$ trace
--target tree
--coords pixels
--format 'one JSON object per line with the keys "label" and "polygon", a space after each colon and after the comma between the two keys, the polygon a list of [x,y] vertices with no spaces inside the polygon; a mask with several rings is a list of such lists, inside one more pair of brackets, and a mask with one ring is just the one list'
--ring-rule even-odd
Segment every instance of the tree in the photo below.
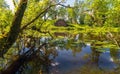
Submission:
{"label": "tree", "polygon": [[[8,9],[8,5],[6,4],[4,0],[1,0],[0,3],[0,8],[1,6],[0,10],[1,14],[0,12],[0,32],[3,33],[8,32],[7,28],[8,30],[8,26],[10,26],[12,17],[13,15],[11,11],[11,10]],[[3,14],[3,12],[4,12],[4,13]]]}
{"label": "tree", "polygon": [[106,26],[110,26],[119,27],[120,25],[120,17],[119,19],[120,15],[119,12],[120,14],[120,8],[119,10],[120,6],[119,3],[120,5],[120,1],[119,0],[113,1],[115,0],[108,0],[109,2],[109,11],[107,13],[107,18],[105,24]]}
{"label": "tree", "polygon": [[85,2],[80,0],[76,0],[76,5],[75,3],[76,11],[75,10],[77,18],[79,24],[84,24],[85,14],[84,15],[85,7]]}
{"label": "tree", "polygon": [[[10,30],[7,37],[2,38],[0,41],[0,43],[2,43],[0,47],[0,56],[4,56],[2,55],[5,54],[12,45],[16,40],[18,36],[20,31],[21,23],[25,10],[27,6],[27,0],[20,0],[20,3],[14,17],[12,23]],[[5,42],[6,43],[3,43],[3,39]]]}
{"label": "tree", "polygon": [[76,19],[75,21],[76,15],[73,7],[70,7],[70,4],[69,7],[67,9],[68,14],[68,18],[71,24],[72,23],[76,23]]}
{"label": "tree", "polygon": [[8,8],[9,7],[4,0],[0,0],[0,7],[3,8]]}
{"label": "tree", "polygon": [[[27,5],[28,0],[20,0],[20,2],[18,6],[17,10],[14,16],[11,27],[10,26],[10,30],[8,34],[7,32],[7,37],[1,38],[0,41],[1,44],[0,49],[0,56],[4,56],[2,55],[5,54],[14,43],[17,39],[17,37],[20,35],[18,34],[24,31],[22,30],[24,30],[30,26],[34,25],[35,24],[40,22],[35,20],[39,19],[41,21],[44,16],[44,14],[45,14],[49,11],[51,7],[53,7],[60,4],[59,3],[59,2],[55,4],[52,3],[52,5],[50,0],[42,0],[44,1],[38,0],[31,0],[29,1],[27,11],[26,9]],[[33,17],[33,14],[35,16],[32,20],[31,17]],[[34,14],[33,12],[34,11],[35,11]],[[39,6],[40,8],[37,7]],[[36,11],[35,10],[36,7]],[[26,11],[25,13],[25,9]],[[32,13],[31,11],[32,10]]]}
{"label": "tree", "polygon": [[[91,22],[92,21],[92,25],[96,25],[96,26],[103,26],[106,20],[106,14],[107,14],[109,7],[108,5],[109,5],[109,2],[105,0],[94,0],[93,2],[92,0],[89,0],[88,4],[89,8],[87,8],[89,10],[87,11],[88,16],[86,16],[86,20],[88,16],[90,16],[90,19],[88,20],[89,22]],[[89,21],[89,20],[91,20],[91,21]],[[86,21],[87,21],[87,20]]]}

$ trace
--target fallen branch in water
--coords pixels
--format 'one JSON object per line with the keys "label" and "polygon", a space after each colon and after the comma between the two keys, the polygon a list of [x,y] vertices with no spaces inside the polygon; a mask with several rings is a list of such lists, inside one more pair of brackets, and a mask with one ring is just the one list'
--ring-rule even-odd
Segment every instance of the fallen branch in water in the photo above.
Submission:
{"label": "fallen branch in water", "polygon": [[19,58],[14,61],[13,62],[13,63],[9,65],[6,69],[1,72],[1,74],[15,74],[16,72],[17,71],[18,71],[21,66],[26,62],[28,62],[28,61],[31,57],[31,56],[36,54],[39,50],[40,49],[47,44],[45,43],[44,43],[38,47],[38,49],[33,52],[34,48],[34,46],[32,46],[29,50],[18,57]]}

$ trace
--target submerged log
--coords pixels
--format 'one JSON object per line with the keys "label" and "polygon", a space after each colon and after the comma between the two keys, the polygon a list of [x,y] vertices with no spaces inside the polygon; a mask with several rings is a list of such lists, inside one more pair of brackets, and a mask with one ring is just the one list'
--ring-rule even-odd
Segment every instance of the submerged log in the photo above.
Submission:
{"label": "submerged log", "polygon": [[22,57],[20,57],[15,61],[6,69],[1,73],[4,74],[15,74],[17,70],[18,72],[18,68],[19,69],[22,64],[23,66],[23,64],[25,61],[26,57],[24,56]]}
{"label": "submerged log", "polygon": [[33,52],[34,48],[34,46],[29,49],[31,50],[29,50],[25,53],[19,56],[17,60],[16,58],[16,60],[12,62],[13,63],[9,65],[6,69],[1,72],[1,74],[15,74],[24,63],[29,61],[29,59],[39,51],[39,49],[40,49],[45,45],[47,44],[45,43],[41,45],[40,45],[38,49],[36,50]]}

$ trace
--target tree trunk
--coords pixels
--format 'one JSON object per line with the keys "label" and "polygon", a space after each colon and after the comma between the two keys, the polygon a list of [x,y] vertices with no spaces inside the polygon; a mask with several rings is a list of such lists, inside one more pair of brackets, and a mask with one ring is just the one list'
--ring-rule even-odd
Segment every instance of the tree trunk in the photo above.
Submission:
{"label": "tree trunk", "polygon": [[[30,50],[29,50],[21,55],[14,61],[13,62],[12,64],[11,64],[5,69],[0,73],[2,74],[15,74],[24,63],[27,62],[35,57],[39,57],[35,55],[38,53],[36,52],[40,52],[39,51],[42,47],[46,45],[46,43],[44,43],[38,47],[38,49],[33,52],[35,46],[31,47]],[[41,61],[44,61],[44,58],[41,57]]]}
{"label": "tree trunk", "polygon": [[5,54],[13,44],[16,40],[19,34],[22,20],[25,10],[27,6],[27,0],[20,0],[20,3],[16,12],[14,16],[14,18],[12,22],[12,25],[8,34],[7,38],[4,38],[0,41],[5,40],[5,43],[4,44],[0,46],[0,57],[4,55],[2,54]]}

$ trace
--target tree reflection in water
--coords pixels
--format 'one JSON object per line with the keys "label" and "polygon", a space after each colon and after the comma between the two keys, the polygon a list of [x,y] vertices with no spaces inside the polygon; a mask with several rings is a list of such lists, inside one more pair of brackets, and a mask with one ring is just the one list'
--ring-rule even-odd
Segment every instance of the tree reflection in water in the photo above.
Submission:
{"label": "tree reflection in water", "polygon": [[[119,66],[120,58],[120,54],[119,56],[120,50],[113,49],[109,48],[104,48],[105,43],[104,42],[104,38],[99,39],[99,36],[93,36],[93,37],[89,39],[89,35],[79,34],[70,35],[66,33],[64,34],[62,33],[61,32],[59,37],[59,33],[55,33],[57,38],[44,37],[31,39],[31,41],[27,43],[28,42],[24,43],[23,42],[24,46],[28,48],[32,46],[30,45],[35,45],[35,50],[37,49],[39,45],[45,42],[47,43],[46,45],[41,48],[38,52],[30,57],[29,62],[24,63],[19,69],[20,70],[15,73],[20,74],[47,74],[54,73],[52,74],[64,73],[69,70],[70,72],[72,68],[73,70],[77,68],[77,69],[83,67],[81,66],[90,65],[92,66],[91,69],[95,64],[97,68],[105,69],[104,68],[104,67],[106,68]],[[89,44],[90,45],[86,44],[88,40],[89,42],[90,40]],[[20,49],[22,45],[18,47]],[[110,49],[107,51],[106,53],[106,49]],[[118,68],[119,67],[115,68],[118,69]],[[105,51],[100,51],[103,50]],[[111,58],[111,62],[110,60]]]}

